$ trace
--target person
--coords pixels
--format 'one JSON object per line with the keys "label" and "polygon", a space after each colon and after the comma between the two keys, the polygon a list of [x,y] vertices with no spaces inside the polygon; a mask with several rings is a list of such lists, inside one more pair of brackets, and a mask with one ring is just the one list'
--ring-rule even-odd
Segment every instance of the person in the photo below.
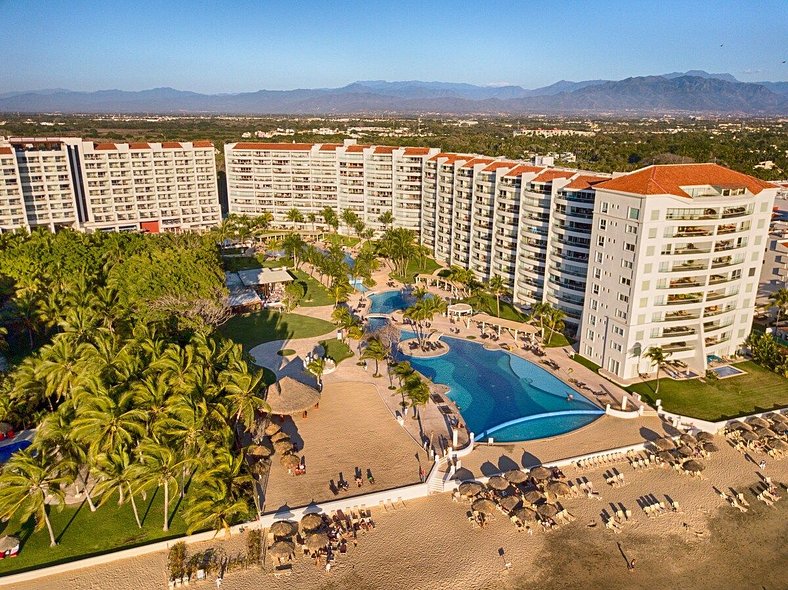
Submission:
{"label": "person", "polygon": [[761,460],[759,464],[759,467],[761,470],[765,470],[766,466],[766,462],[765,460]]}
{"label": "person", "polygon": [[425,474],[424,470],[420,465],[419,468],[419,474],[420,482],[422,482],[423,483],[425,479]]}
{"label": "person", "polygon": [[630,560],[628,564],[628,569],[630,572],[635,570],[635,560],[634,558]]}

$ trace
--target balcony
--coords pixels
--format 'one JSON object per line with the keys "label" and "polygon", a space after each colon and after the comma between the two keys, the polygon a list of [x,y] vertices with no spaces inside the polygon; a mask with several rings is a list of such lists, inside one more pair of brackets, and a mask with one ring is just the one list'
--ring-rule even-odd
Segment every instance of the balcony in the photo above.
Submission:
{"label": "balcony", "polygon": [[716,291],[707,293],[706,297],[706,301],[713,301],[735,296],[738,294],[738,290],[735,290],[727,294],[725,291]]}
{"label": "balcony", "polygon": [[704,328],[704,333],[710,333],[725,328],[730,327],[733,323],[731,320],[730,322],[720,323],[704,323],[703,330]]}
{"label": "balcony", "polygon": [[696,334],[696,329],[684,326],[677,327],[667,328],[663,329],[662,334],[658,337],[663,338],[670,338],[674,337],[687,336]]}
{"label": "balcony", "polygon": [[668,295],[666,305],[684,305],[701,303],[703,299],[703,294],[699,292],[692,292],[694,293],[680,294],[672,294]]}
{"label": "balcony", "polygon": [[688,321],[700,319],[700,315],[696,313],[691,313],[684,311],[679,311],[666,314],[663,321],[667,322],[678,321]]}
{"label": "balcony", "polygon": [[705,285],[705,281],[701,278],[695,277],[687,277],[679,279],[670,281],[668,288],[673,289],[679,289],[691,287],[700,287]]}
{"label": "balcony", "polygon": [[710,306],[704,309],[704,313],[703,314],[704,318],[717,316],[725,313],[734,312],[736,309],[736,307],[732,305],[725,306],[713,305],[715,306]]}
{"label": "balcony", "polygon": [[662,347],[663,351],[672,353],[685,351],[692,350],[693,347],[688,345],[685,341],[680,342],[670,343]]}
{"label": "balcony", "polygon": [[681,238],[688,237],[701,237],[713,235],[714,227],[690,226],[680,226],[673,231],[669,228],[666,232],[665,237]]}
{"label": "balcony", "polygon": [[[711,252],[712,245],[709,243],[698,246],[694,244],[679,245],[671,252],[676,255],[699,254],[705,254]],[[669,247],[666,252],[662,253],[667,255],[671,253]]]}

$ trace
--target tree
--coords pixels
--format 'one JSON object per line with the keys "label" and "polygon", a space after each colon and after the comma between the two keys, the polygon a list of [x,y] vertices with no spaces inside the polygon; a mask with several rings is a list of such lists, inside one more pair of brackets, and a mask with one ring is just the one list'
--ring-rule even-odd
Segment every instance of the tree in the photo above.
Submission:
{"label": "tree", "polygon": [[408,264],[417,254],[417,245],[415,239],[415,234],[410,230],[403,228],[393,228],[386,231],[381,238],[379,242],[379,246],[383,255],[391,260],[394,268],[394,272],[406,281],[410,278],[406,277]]}
{"label": "tree", "polygon": [[381,376],[379,372],[379,362],[385,360],[388,356],[388,351],[379,338],[373,336],[367,339],[366,346],[360,357],[362,359],[371,359],[375,361],[375,370],[373,377],[377,378]]}
{"label": "tree", "polygon": [[34,346],[34,334],[39,330],[41,316],[40,307],[40,300],[38,296],[35,292],[28,290],[23,291],[18,291],[11,300],[13,316],[22,324],[27,332],[28,336],[30,351]]}
{"label": "tree", "polygon": [[335,277],[332,282],[329,291],[334,298],[335,302],[335,307],[339,306],[340,303],[347,301],[353,290],[346,278],[340,277]]}
{"label": "tree", "polygon": [[142,488],[153,484],[164,488],[164,508],[163,531],[169,531],[169,516],[170,492],[177,493],[178,488],[177,477],[181,467],[182,461],[173,450],[166,446],[158,444],[152,441],[144,441],[139,447],[140,461],[133,466],[132,475]]}
{"label": "tree", "polygon": [[313,212],[309,212],[306,217],[310,224],[313,232],[315,229],[315,224],[317,219],[317,215]]}
{"label": "tree", "polygon": [[509,290],[503,278],[499,275],[494,275],[488,283],[488,289],[496,298],[497,317],[500,317],[500,297],[508,294]]}
{"label": "tree", "polygon": [[651,347],[645,352],[643,356],[650,361],[651,366],[656,366],[656,383],[655,394],[658,394],[660,383],[660,377],[659,373],[661,369],[665,367],[667,363],[667,358],[670,356],[671,352],[666,352],[660,347]]}
{"label": "tree", "polygon": [[286,312],[290,312],[298,306],[300,302],[306,294],[306,284],[302,281],[293,281],[284,285],[284,293],[282,301]]}
{"label": "tree", "polygon": [[50,547],[57,544],[48,513],[48,505],[54,504],[61,507],[65,497],[61,487],[67,480],[59,474],[56,463],[45,453],[35,454],[28,449],[15,452],[4,466],[0,478],[0,517],[5,521],[15,516],[23,523],[33,515],[36,523],[35,530],[40,530],[46,525],[50,539]]}
{"label": "tree", "polygon": [[788,311],[788,288],[782,288],[770,294],[769,298],[772,302],[772,306],[776,309],[776,326],[779,326],[782,315]]}
{"label": "tree", "polygon": [[550,304],[546,302],[542,302],[533,304],[529,318],[529,321],[536,322],[539,324],[542,341],[544,345],[548,345],[551,340],[554,333],[563,330],[564,324],[563,319],[566,315],[562,310],[555,308]]}
{"label": "tree", "polygon": [[320,213],[326,225],[336,231],[339,226],[339,219],[336,213],[332,207],[327,206],[322,209]]}
{"label": "tree", "polygon": [[356,212],[348,208],[343,210],[341,217],[347,228],[348,232],[356,226],[361,220]]}
{"label": "tree", "polygon": [[144,436],[146,414],[144,410],[133,406],[133,392],[127,392],[120,395],[117,400],[110,396],[100,384],[86,390],[87,395],[78,408],[76,418],[73,423],[72,434],[74,438],[87,444],[92,455],[104,452],[112,452],[124,446],[132,446],[138,438]]}
{"label": "tree", "polygon": [[419,407],[424,405],[428,402],[430,393],[428,384],[417,373],[405,379],[403,384],[404,394],[414,409],[414,417],[420,420]]}
{"label": "tree", "polygon": [[268,409],[268,403],[258,394],[264,386],[262,370],[251,373],[247,370],[239,371],[228,371],[222,374],[222,379],[229,411],[234,417],[236,424],[242,423],[247,431],[254,423],[256,411],[264,411]]}
{"label": "tree", "polygon": [[199,488],[194,499],[189,504],[183,514],[184,518],[188,525],[187,531],[188,535],[200,529],[210,528],[217,531],[224,530],[227,537],[232,524],[249,518],[250,512],[248,503],[242,498],[233,497],[229,490],[224,485],[211,485]]}
{"label": "tree", "polygon": [[128,497],[132,506],[133,513],[138,527],[142,528],[135,499],[135,490],[136,480],[133,476],[132,462],[131,455],[124,447],[112,453],[102,453],[96,457],[93,469],[99,480],[94,490],[101,499],[100,505],[105,504],[116,492],[118,496],[118,505],[123,505]]}
{"label": "tree", "polygon": [[300,224],[304,222],[304,217],[300,210],[296,208],[291,208],[286,215],[286,219],[295,225]]}
{"label": "tree", "polygon": [[295,233],[291,233],[285,237],[282,243],[282,246],[287,256],[292,258],[294,267],[298,269],[302,261],[302,257],[305,245],[305,243],[299,234]]}
{"label": "tree", "polygon": [[311,361],[307,365],[306,369],[315,376],[317,381],[318,387],[322,389],[322,377],[325,371],[326,366],[326,362],[324,358],[320,357],[313,357]]}
{"label": "tree", "polygon": [[384,226],[384,230],[388,230],[394,221],[394,217],[392,211],[386,211],[381,213],[378,218],[378,222]]}

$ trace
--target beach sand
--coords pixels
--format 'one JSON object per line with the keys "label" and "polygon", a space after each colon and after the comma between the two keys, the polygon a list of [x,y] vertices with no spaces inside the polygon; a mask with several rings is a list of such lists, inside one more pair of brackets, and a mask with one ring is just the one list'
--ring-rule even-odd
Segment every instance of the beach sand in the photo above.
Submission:
{"label": "beach sand", "polygon": [[[487,588],[659,588],[690,587],[694,589],[761,588],[783,588],[788,577],[788,497],[770,507],[756,500],[751,490],[762,481],[763,472],[718,436],[720,452],[703,461],[707,466],[702,479],[681,475],[669,469],[634,470],[625,463],[614,466],[625,475],[626,485],[617,489],[606,485],[603,474],[608,468],[581,471],[566,469],[567,478],[585,477],[592,481],[602,500],[569,497],[561,502],[577,520],[552,532],[521,533],[501,514],[483,529],[473,528],[466,518],[467,504],[453,501],[448,493],[410,502],[395,511],[372,510],[377,528],[359,535],[357,548],[352,547],[329,574],[309,560],[297,559],[291,577],[277,578],[262,569],[229,572],[221,588],[247,590],[255,588],[353,589],[382,588],[424,589]],[[16,585],[21,590],[89,589],[138,590],[166,588],[166,553],[160,553]],[[649,519],[637,503],[648,494],[664,501],[666,495],[680,503],[681,510]],[[601,511],[610,511],[620,503],[633,513],[619,535],[602,527]],[[731,486],[744,493],[752,508],[744,515],[721,500],[714,488],[728,492]],[[787,496],[783,483],[788,483],[788,460],[768,459],[766,472]],[[244,549],[244,535],[189,547],[190,552],[221,545],[228,554]],[[214,580],[191,584],[190,588],[215,588]],[[626,559],[636,559],[635,571],[627,570]],[[765,456],[753,453],[756,463]]]}

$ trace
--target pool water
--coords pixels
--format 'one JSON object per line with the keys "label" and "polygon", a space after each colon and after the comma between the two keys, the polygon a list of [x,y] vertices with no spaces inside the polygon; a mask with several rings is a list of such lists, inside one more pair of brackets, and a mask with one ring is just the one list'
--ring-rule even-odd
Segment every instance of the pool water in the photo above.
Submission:
{"label": "pool water", "polygon": [[712,370],[716,373],[718,377],[722,378],[735,376],[745,374],[745,372],[735,367],[726,365],[713,368]]}
{"label": "pool water", "polygon": [[13,452],[29,447],[32,443],[28,440],[20,440],[20,441],[11,443],[0,448],[0,463],[4,463],[8,461]]}
{"label": "pool water", "polygon": [[[447,385],[450,389],[448,395],[458,406],[469,432],[474,432],[478,441],[491,437],[500,442],[510,442],[537,439],[565,433],[589,424],[605,412],[549,372],[524,359],[501,350],[487,350],[482,345],[462,339],[444,337],[444,341],[451,347],[448,353],[436,358],[423,358],[407,357],[414,368],[433,381]],[[403,332],[402,338],[414,337],[411,333]],[[569,394],[573,396],[572,400],[566,399]]]}
{"label": "pool water", "polygon": [[413,303],[413,298],[399,290],[395,290],[374,294],[369,296],[370,302],[369,314],[390,314],[396,311],[405,309]]}
{"label": "pool water", "polygon": [[368,334],[376,331],[386,326],[389,321],[387,317],[371,317],[367,318],[365,330]]}

